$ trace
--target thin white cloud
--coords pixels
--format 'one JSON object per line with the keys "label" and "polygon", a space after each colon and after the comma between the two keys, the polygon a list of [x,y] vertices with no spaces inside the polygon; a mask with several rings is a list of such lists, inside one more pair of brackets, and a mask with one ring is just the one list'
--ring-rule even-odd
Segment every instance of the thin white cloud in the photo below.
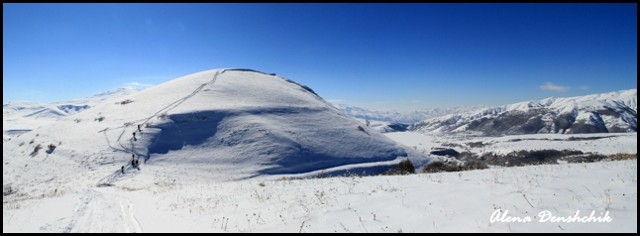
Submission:
{"label": "thin white cloud", "polygon": [[585,85],[581,86],[580,85],[579,89],[585,91],[583,90],[587,90],[590,88],[587,86],[583,86]]}
{"label": "thin white cloud", "polygon": [[542,90],[560,92],[565,92],[569,90],[571,88],[567,86],[562,86],[556,85],[550,82],[548,82],[543,85],[540,86],[541,91]]}
{"label": "thin white cloud", "polygon": [[140,90],[153,86],[153,84],[149,84],[136,82],[135,81],[133,82],[129,82],[124,84],[123,88],[136,90]]}

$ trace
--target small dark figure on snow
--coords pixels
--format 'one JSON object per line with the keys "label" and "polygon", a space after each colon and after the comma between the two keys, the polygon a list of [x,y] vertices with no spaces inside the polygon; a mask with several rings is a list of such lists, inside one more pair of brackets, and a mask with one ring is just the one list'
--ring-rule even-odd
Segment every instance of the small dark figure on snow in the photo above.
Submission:
{"label": "small dark figure on snow", "polygon": [[142,132],[141,131],[141,125],[139,123],[138,125],[137,128],[138,126],[138,131]]}
{"label": "small dark figure on snow", "polygon": [[136,165],[135,154],[132,154],[132,158],[131,163],[134,168],[136,167]]}
{"label": "small dark figure on snow", "polygon": [[133,132],[133,140],[136,141],[137,141],[136,136],[135,138],[136,132]]}
{"label": "small dark figure on snow", "polygon": [[125,172],[125,168],[123,165],[121,168],[121,173],[124,174]]}

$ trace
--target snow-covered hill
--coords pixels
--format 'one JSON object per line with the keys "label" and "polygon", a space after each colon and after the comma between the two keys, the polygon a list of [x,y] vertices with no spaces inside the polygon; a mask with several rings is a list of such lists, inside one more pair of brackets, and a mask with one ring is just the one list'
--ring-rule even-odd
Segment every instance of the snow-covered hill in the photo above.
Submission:
{"label": "snow-covered hill", "polygon": [[432,132],[453,133],[460,132],[479,133],[485,135],[502,135],[548,133],[596,133],[619,132],[637,132],[637,89],[631,89],[607,93],[565,98],[548,98],[543,100],[522,102],[503,106],[497,106],[459,114],[452,114],[440,117],[428,119],[414,125],[409,129],[424,132]]}
{"label": "snow-covered hill", "polygon": [[[130,164],[132,154],[142,162],[142,172],[146,167],[163,168],[175,174],[185,171],[204,176],[204,179],[238,179],[266,175],[340,174],[346,172],[378,172],[388,169],[407,157],[419,163],[427,160],[423,156],[415,155],[409,150],[336,109],[306,87],[280,77],[247,70],[210,70],[182,77],[151,88],[99,104],[82,112],[61,118],[47,126],[42,126],[3,143],[4,181],[25,186],[45,184],[62,188],[68,184],[99,185],[107,186],[136,175],[140,172]],[[80,183],[76,182],[78,178],[86,179]],[[120,170],[124,164],[125,175]]]}

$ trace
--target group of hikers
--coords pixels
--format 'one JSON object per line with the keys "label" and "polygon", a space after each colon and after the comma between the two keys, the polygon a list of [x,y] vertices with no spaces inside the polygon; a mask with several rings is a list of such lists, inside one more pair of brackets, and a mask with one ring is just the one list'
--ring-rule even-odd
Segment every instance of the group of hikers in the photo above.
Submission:
{"label": "group of hikers", "polygon": [[[131,134],[133,134],[133,141],[137,141],[136,136],[136,131],[135,131]],[[137,125],[138,129],[138,132],[141,132],[141,125],[139,124]]]}
{"label": "group of hikers", "polygon": [[[135,158],[135,154],[132,154],[131,165],[132,167],[137,169],[140,170],[139,165],[139,159],[137,159]],[[121,169],[122,174],[126,173],[125,172],[125,166],[122,166]]]}
{"label": "group of hikers", "polygon": [[[140,170],[139,165],[139,159],[137,159],[135,158],[135,154],[132,154],[131,165],[132,167],[137,169]],[[135,138],[136,132],[135,130],[133,133],[133,141],[137,141],[136,136]],[[139,123],[137,126],[137,131],[140,132],[141,132],[141,126]],[[125,172],[125,166],[122,166],[121,169],[121,173],[124,174]]]}

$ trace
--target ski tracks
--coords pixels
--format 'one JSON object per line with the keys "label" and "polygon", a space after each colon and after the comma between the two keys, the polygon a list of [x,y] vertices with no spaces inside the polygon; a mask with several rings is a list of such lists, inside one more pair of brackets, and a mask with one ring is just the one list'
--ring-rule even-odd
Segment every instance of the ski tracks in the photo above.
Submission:
{"label": "ski tracks", "polygon": [[129,224],[123,224],[126,233],[127,232],[143,232],[142,228],[137,219],[133,213],[133,205],[132,203],[129,199],[121,198],[118,200],[120,204],[121,214],[123,216],[123,220]]}
{"label": "ski tracks", "polygon": [[93,190],[88,190],[80,197],[79,202],[75,207],[73,215],[70,224],[64,228],[63,232],[67,233],[72,232],[143,232],[142,228],[134,214],[133,205],[130,200],[116,194],[104,193]]}

